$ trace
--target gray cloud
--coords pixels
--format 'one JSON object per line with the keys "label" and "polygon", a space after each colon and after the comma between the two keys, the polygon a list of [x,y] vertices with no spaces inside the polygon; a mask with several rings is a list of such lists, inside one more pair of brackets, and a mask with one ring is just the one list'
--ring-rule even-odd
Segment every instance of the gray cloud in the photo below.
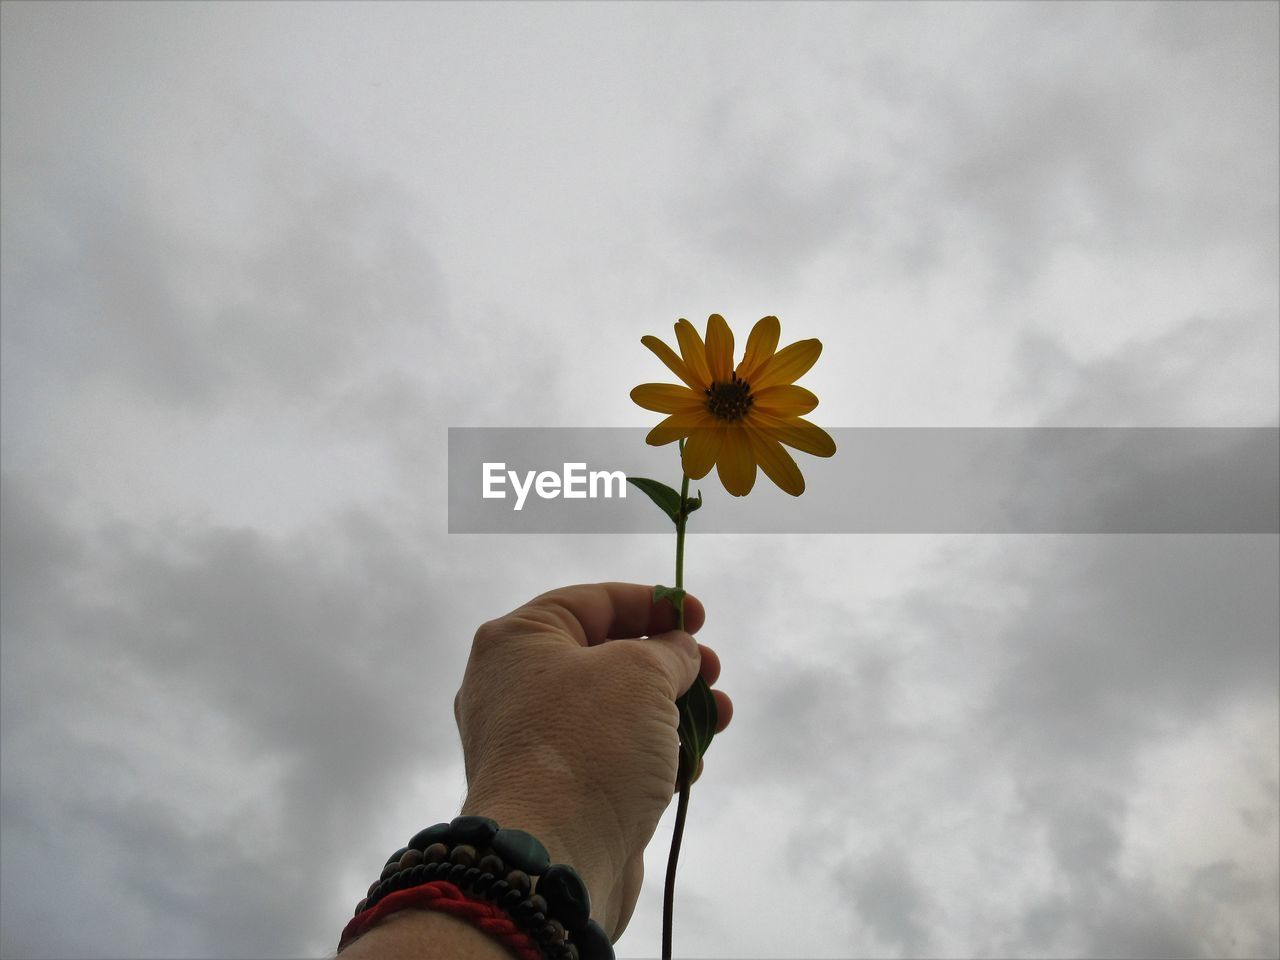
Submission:
{"label": "gray cloud", "polygon": [[1272,636],[1280,626],[1271,601],[1276,594],[1271,574],[1278,564],[1276,537],[1151,537],[1098,539],[1089,550],[1068,551],[1038,582],[1040,604],[1028,609],[1026,622],[1010,624],[1009,645],[1018,655],[995,701],[1012,717],[1023,717],[1033,707],[1039,722],[1020,726],[1014,738],[1038,737],[1024,748],[1034,753],[1068,757],[1081,750],[1106,750],[1159,728],[1189,708],[1210,712],[1222,696],[1266,696],[1273,667],[1280,669],[1280,655]]}
{"label": "gray cloud", "polygon": [[[992,292],[1009,294],[1048,268],[1050,256],[1078,244],[1092,256],[1134,245],[1177,254],[1191,270],[1207,249],[1232,250],[1251,272],[1268,277],[1278,252],[1273,224],[1277,200],[1276,66],[1268,45],[1277,28],[1273,7],[1233,3],[1229,8],[1124,6],[972,8],[847,8],[834,15],[843,30],[877,37],[854,53],[833,47],[824,31],[807,34],[784,71],[775,63],[706,108],[700,140],[701,175],[678,217],[680,229],[702,239],[701,252],[714,263],[727,261],[747,272],[766,271],[780,284],[820,255],[840,258],[861,289],[906,266],[918,282],[945,268],[971,269],[975,246],[999,263]],[[1235,171],[1229,179],[1209,175],[1214,168]],[[823,97],[801,96],[804,87],[826,91]]]}
{"label": "gray cloud", "polygon": [[902,849],[886,848],[877,855],[853,865],[847,863],[843,876],[837,877],[858,913],[865,917],[871,930],[886,942],[899,946],[904,956],[925,956],[931,953],[931,940],[923,907],[928,898],[924,888],[928,880],[919,881],[911,874],[910,859]]}
{"label": "gray cloud", "polygon": [[[389,344],[423,350],[415,328],[442,326],[442,293],[435,261],[413,229],[425,216],[405,193],[387,180],[338,169],[332,158],[320,161],[304,133],[284,127],[258,156],[260,165],[236,185],[245,190],[240,200],[258,212],[257,235],[222,241],[199,222],[176,226],[166,210],[163,190],[138,174],[108,161],[96,166],[56,159],[54,176],[41,180],[7,225],[13,253],[6,257],[6,336],[25,361],[60,377],[106,377],[161,404],[218,408],[232,402],[328,402],[355,375],[368,376],[371,356]],[[33,181],[34,170],[20,168],[14,175]],[[49,163],[51,158],[37,157],[29,165]]]}
{"label": "gray cloud", "polygon": [[1134,338],[1102,356],[1079,358],[1056,335],[1025,333],[1015,341],[1014,378],[1006,394],[1006,403],[1033,402],[1042,409],[1040,421],[1045,426],[1183,426],[1270,425],[1276,420],[1280,395],[1280,371],[1269,360],[1280,352],[1280,326],[1275,321],[1273,309],[1187,317],[1155,335]]}
{"label": "gray cloud", "polygon": [[[295,955],[314,931],[331,927],[334,886],[365,832],[382,825],[369,817],[404,790],[404,772],[453,771],[457,746],[445,735],[469,637],[438,628],[444,600],[429,589],[435,564],[380,522],[354,512],[295,542],[278,542],[251,531],[172,527],[161,535],[121,523],[77,538],[79,547],[37,494],[7,477],[4,488],[4,580],[5,907],[10,915],[43,916],[43,890],[61,887],[84,904],[94,922],[72,925],[6,924],[6,955],[99,956],[181,954]],[[77,849],[93,852],[97,867],[68,878],[55,864],[75,862]],[[128,940],[139,916],[167,932],[165,940]],[[94,892],[112,884],[120,916]]]}
{"label": "gray cloud", "polygon": [[[1275,537],[1106,538],[1055,554],[1023,615],[1006,625],[1005,639],[1012,657],[987,706],[986,723],[1001,733],[1019,778],[1025,816],[1041,824],[1070,893],[1031,912],[1033,933],[1045,934],[1051,918],[1086,937],[1081,949],[1089,955],[1196,956],[1275,949],[1275,929],[1261,905],[1278,884],[1275,875],[1253,878],[1261,890],[1232,904],[1185,894],[1190,902],[1167,903],[1120,873],[1117,862],[1125,841],[1128,783],[1144,750],[1197,724],[1211,722],[1236,703],[1257,703],[1274,712],[1274,678],[1280,669],[1276,584],[1280,576],[1280,558]],[[1212,926],[1172,918],[1240,909],[1249,946],[1207,940]]]}
{"label": "gray cloud", "polygon": [[[847,899],[830,906],[848,911],[850,934],[832,920],[825,941],[840,955],[913,956],[1236,956],[1269,955],[1279,942],[1272,903],[1280,879],[1264,858],[1241,860],[1224,838],[1219,862],[1205,861],[1154,886],[1132,867],[1135,800],[1145,789],[1148,758],[1198,729],[1222,730],[1223,718],[1242,708],[1275,717],[1280,553],[1275,536],[1103,536],[940,540],[931,560],[893,600],[868,603],[856,578],[829,592],[830,601],[791,597],[804,616],[761,615],[756,597],[768,596],[776,565],[803,563],[803,540],[740,584],[741,598],[718,589],[708,628],[732,674],[726,688],[738,694],[735,725],[712,749],[708,779],[726,794],[786,788],[796,805],[773,813],[788,829],[785,849],[807,849],[824,836],[814,862],[788,872],[811,892],[829,875]],[[1247,789],[1264,806],[1275,793],[1265,729],[1233,747],[1260,764]],[[1253,816],[1244,832],[1273,845],[1275,832]],[[1242,829],[1225,823],[1212,829],[1240,837]],[[806,639],[799,648],[784,641],[797,632]],[[849,564],[862,552],[850,541]],[[713,565],[739,553],[727,548]]]}

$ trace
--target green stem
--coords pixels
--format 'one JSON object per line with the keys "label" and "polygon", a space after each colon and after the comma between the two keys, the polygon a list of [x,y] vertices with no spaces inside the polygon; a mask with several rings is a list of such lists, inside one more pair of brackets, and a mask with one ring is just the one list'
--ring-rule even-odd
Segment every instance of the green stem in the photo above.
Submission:
{"label": "green stem", "polygon": [[[671,960],[675,878],[689,800],[689,785],[695,771],[686,769],[685,752],[682,744],[678,764],[679,796],[671,846],[667,867],[664,891],[663,918],[662,960]],[[688,517],[686,506],[688,498],[689,476],[682,471],[682,481],[680,497],[680,508],[677,522],[675,588],[683,590],[685,528]],[[678,628],[683,630],[685,624],[682,598],[677,606]],[[680,440],[680,449],[682,454],[684,442]]]}
{"label": "green stem", "polygon": [[687,812],[689,796],[689,782],[691,777],[686,774],[682,751],[680,766],[680,783],[675,823],[667,868],[664,892],[663,921],[662,960],[672,960],[672,926],[674,903],[674,882]]}
{"label": "green stem", "polygon": [[[683,569],[685,532],[688,516],[686,510],[686,503],[688,498],[689,480],[688,475],[682,475],[681,506],[676,527],[676,552],[675,589],[683,589]],[[677,625],[679,630],[684,630],[683,597],[677,607],[678,621]]]}

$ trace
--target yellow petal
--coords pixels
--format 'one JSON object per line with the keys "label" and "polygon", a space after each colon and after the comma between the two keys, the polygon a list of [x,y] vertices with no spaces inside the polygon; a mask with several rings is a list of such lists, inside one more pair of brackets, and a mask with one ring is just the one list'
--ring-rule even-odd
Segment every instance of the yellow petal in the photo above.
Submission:
{"label": "yellow petal", "polygon": [[813,410],[818,404],[818,398],[809,390],[793,384],[788,384],[766,388],[760,391],[752,391],[753,409],[777,417],[800,416]]}
{"label": "yellow petal", "polygon": [[648,348],[676,375],[693,389],[699,391],[704,390],[708,384],[704,383],[700,385],[697,379],[686,365],[671,348],[657,337],[650,335],[642,337],[642,344]]}
{"label": "yellow petal", "polygon": [[718,314],[713,314],[708,318],[706,344],[706,357],[713,382],[729,382],[733,372],[733,356],[734,340],[732,332],[723,317]]}
{"label": "yellow petal", "polygon": [[705,395],[697,393],[689,388],[671,384],[647,383],[636,386],[630,393],[631,399],[640,406],[646,409],[669,414],[699,410],[705,407],[706,399]]}
{"label": "yellow petal", "polygon": [[802,473],[792,457],[778,441],[766,435],[756,428],[748,427],[747,432],[752,446],[753,456],[770,479],[783,491],[793,496],[799,496],[804,492],[805,482]]}
{"label": "yellow petal", "polygon": [[740,427],[725,430],[724,440],[717,461],[717,470],[721,481],[727,491],[734,496],[746,496],[755,484],[757,467],[746,432]]}
{"label": "yellow petal", "polygon": [[712,384],[706,357],[706,349],[700,336],[691,323],[683,318],[675,324],[675,330],[682,354],[687,368],[699,383],[690,385],[697,389],[704,390]]}
{"label": "yellow petal", "polygon": [[757,412],[753,409],[749,416],[750,425],[758,427],[767,435],[787,445],[806,453],[821,457],[831,457],[837,449],[834,440],[820,427],[802,418],[796,417],[780,418]]}
{"label": "yellow petal", "polygon": [[693,479],[700,479],[706,476],[714,465],[719,454],[726,434],[730,432],[727,427],[709,427],[695,430],[690,434],[683,451],[683,465],[684,473]]}
{"label": "yellow petal", "polygon": [[646,444],[660,446],[682,439],[690,434],[697,424],[690,414],[684,413],[676,413],[667,417],[651,429],[646,437]]}
{"label": "yellow petal", "polygon": [[816,338],[793,343],[777,353],[768,360],[750,382],[753,390],[762,390],[772,386],[792,383],[812,367],[821,353],[822,345]]}
{"label": "yellow petal", "polygon": [[753,377],[764,363],[775,353],[780,334],[780,324],[777,317],[769,316],[761,319],[754,326],[748,338],[743,358],[736,371],[738,376],[750,384]]}

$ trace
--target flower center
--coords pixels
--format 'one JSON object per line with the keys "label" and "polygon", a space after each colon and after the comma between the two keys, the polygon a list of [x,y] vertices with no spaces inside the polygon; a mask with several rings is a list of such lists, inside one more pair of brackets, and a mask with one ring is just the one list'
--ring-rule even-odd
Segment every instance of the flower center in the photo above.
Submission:
{"label": "flower center", "polygon": [[725,421],[737,421],[743,419],[754,402],[750,392],[749,384],[741,379],[734,373],[731,380],[727,382],[714,382],[706,390],[708,411],[714,416]]}

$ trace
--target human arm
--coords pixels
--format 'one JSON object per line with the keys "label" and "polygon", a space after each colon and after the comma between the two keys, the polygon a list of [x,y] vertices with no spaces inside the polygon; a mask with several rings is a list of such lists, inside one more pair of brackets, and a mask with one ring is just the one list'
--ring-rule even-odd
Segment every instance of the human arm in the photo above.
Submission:
{"label": "human arm", "polygon": [[[687,633],[674,630],[675,616],[668,602],[652,603],[650,586],[608,583],[568,587],[548,592],[478,630],[454,710],[463,744],[469,791],[462,813],[488,816],[503,826],[525,830],[542,840],[554,862],[571,864],[584,879],[593,901],[592,916],[615,941],[631,917],[643,878],[643,852],[674,792],[678,753],[676,699],[700,672],[710,684],[719,677],[719,658]],[[452,918],[407,911],[378,926],[344,951],[345,960],[433,956],[461,960],[506,958],[502,947]],[[689,596],[685,602],[686,627],[697,632],[705,618],[701,603]],[[715,690],[721,730],[731,717],[732,705],[723,693]],[[434,944],[434,952],[423,953],[425,943]]]}

